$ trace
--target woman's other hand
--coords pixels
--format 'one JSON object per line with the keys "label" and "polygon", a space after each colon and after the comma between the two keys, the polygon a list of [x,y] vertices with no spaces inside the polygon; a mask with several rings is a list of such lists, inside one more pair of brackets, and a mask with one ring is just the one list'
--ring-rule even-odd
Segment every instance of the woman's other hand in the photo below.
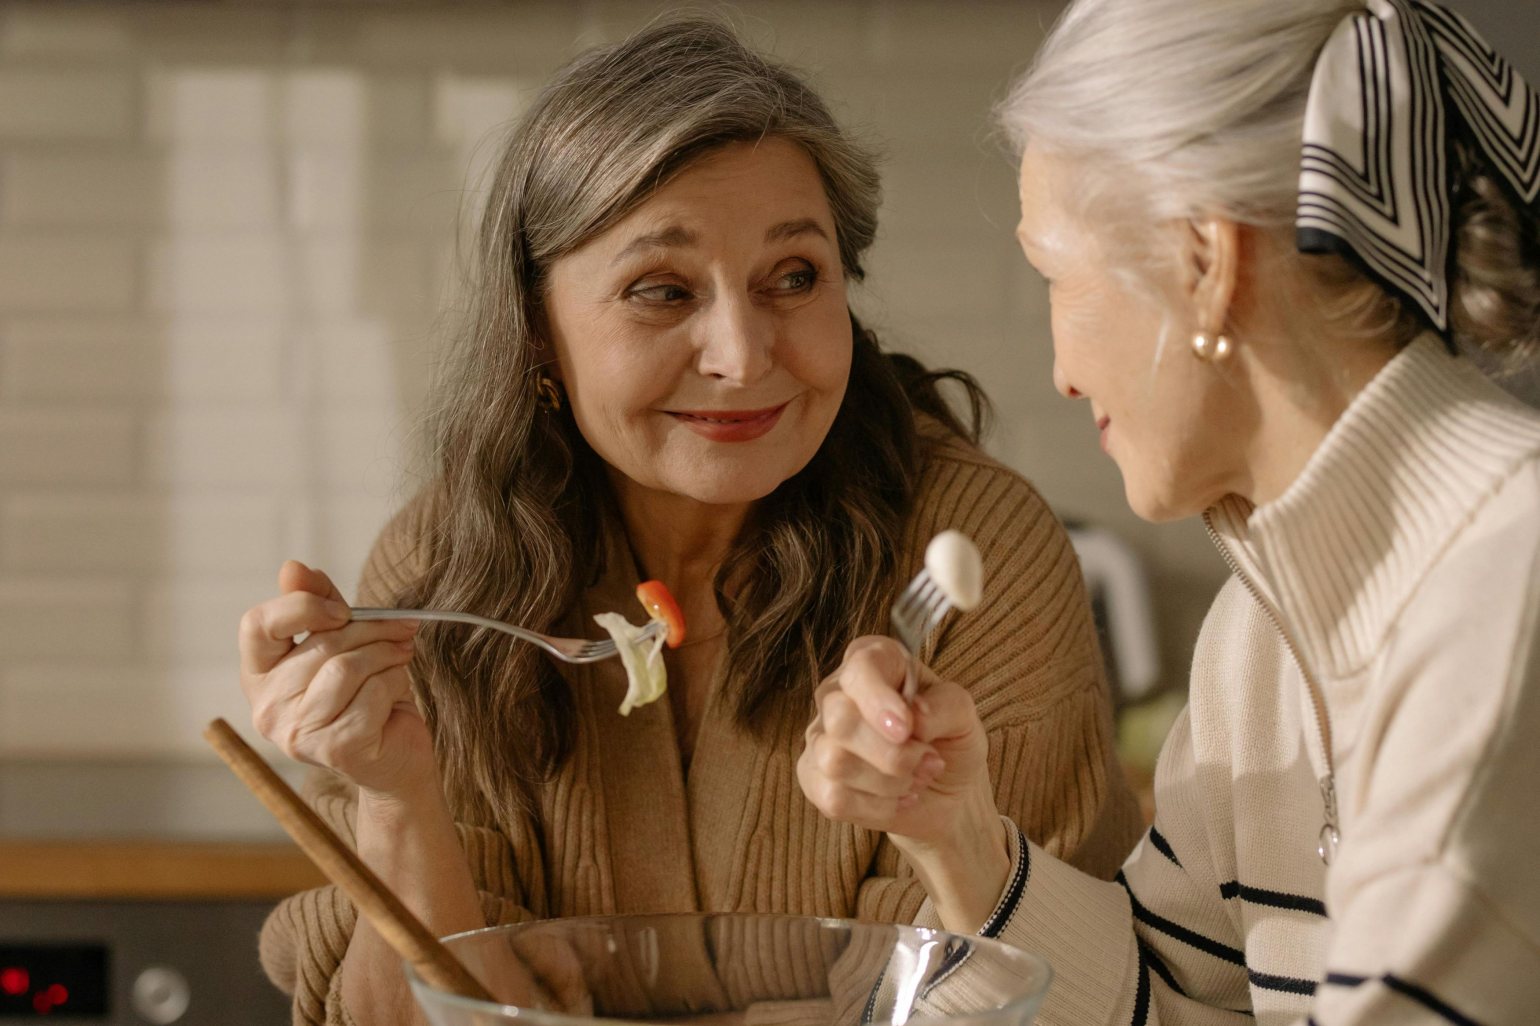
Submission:
{"label": "woman's other hand", "polygon": [[417,623],[408,621],[352,622],[347,602],[326,574],[289,560],[279,571],[279,595],[248,610],[240,624],[241,686],[252,708],[254,727],[290,757],[334,770],[358,785],[368,797],[391,798],[436,782],[429,731],[413,699],[407,666],[411,659]]}
{"label": "woman's other hand", "polygon": [[864,637],[851,643],[841,666],[816,690],[816,710],[798,766],[799,783],[808,799],[828,818],[887,833],[916,871],[948,928],[972,932],[984,923],[997,900],[1009,870],[1008,850],[987,769],[988,739],[969,692],[921,667],[919,694],[911,707],[900,694],[910,655],[898,642],[886,637]]}

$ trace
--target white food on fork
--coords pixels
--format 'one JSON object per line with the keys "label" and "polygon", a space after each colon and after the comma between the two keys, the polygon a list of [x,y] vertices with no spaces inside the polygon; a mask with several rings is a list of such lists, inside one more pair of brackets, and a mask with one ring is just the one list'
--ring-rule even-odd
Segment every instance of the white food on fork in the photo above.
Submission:
{"label": "white food on fork", "polygon": [[655,701],[665,693],[667,681],[666,667],[661,652],[666,636],[652,627],[659,622],[650,620],[646,625],[634,625],[617,612],[595,614],[594,620],[610,634],[614,641],[627,676],[628,687],[619,709],[621,716],[627,716],[633,708]]}
{"label": "white food on fork", "polygon": [[960,531],[949,529],[935,536],[927,546],[924,563],[925,569],[953,607],[965,611],[975,608],[981,600],[983,571],[980,553],[972,541]]}

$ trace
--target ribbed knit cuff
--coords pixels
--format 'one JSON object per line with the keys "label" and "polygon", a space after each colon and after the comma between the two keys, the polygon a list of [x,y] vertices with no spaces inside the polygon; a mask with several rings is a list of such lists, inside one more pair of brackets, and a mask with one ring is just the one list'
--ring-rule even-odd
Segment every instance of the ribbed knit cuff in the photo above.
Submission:
{"label": "ribbed knit cuff", "polygon": [[[997,937],[1012,917],[1024,894],[1030,870],[1029,844],[1022,832],[1010,818],[1002,815],[1001,819],[1006,837],[1010,866],[1007,881],[995,906],[976,936],[990,938]],[[912,921],[913,925],[942,931],[946,930],[931,898],[927,896],[921,904]]]}
{"label": "ribbed knit cuff", "polygon": [[1024,895],[1030,874],[1031,861],[1029,843],[1019,828],[1007,817],[1002,816],[1012,868],[1002,895],[985,923],[978,932],[978,936],[989,938],[998,937],[1012,919]]}
{"label": "ribbed knit cuff", "polygon": [[995,938],[1046,958],[1055,972],[1042,1015],[1047,1022],[1106,1023],[1123,1003],[1131,973],[1137,973],[1137,950],[1127,895],[1119,884],[1099,880],[1060,861],[1021,836],[1013,823],[1007,835],[1013,838],[1013,871],[989,926],[999,919]]}

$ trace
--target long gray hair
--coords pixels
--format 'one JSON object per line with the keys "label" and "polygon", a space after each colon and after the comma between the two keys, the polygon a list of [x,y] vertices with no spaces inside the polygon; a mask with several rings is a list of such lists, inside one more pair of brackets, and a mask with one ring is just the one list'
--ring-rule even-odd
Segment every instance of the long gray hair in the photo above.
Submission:
{"label": "long gray hair", "polygon": [[[1075,161],[1081,177],[1080,213],[1106,212],[1123,227],[1149,228],[1159,222],[1219,214],[1277,233],[1287,268],[1298,276],[1334,322],[1358,333],[1404,343],[1421,329],[1421,322],[1339,256],[1297,254],[1289,241],[1295,213],[1304,112],[1316,59],[1342,18],[1365,7],[1361,0],[1074,0],[998,112],[1019,154],[1027,142]],[[1457,343],[1518,362],[1531,359],[1540,344],[1540,224],[1515,209],[1497,181],[1480,171],[1463,145],[1457,145],[1452,330]],[[1146,237],[1150,232],[1104,231],[1108,239]]]}
{"label": "long gray hair", "polygon": [[[404,605],[463,609],[544,630],[564,615],[601,572],[602,536],[619,525],[603,463],[583,439],[568,411],[548,412],[537,404],[536,377],[552,356],[542,329],[544,286],[551,263],[606,230],[691,162],[725,144],[774,136],[798,142],[815,161],[833,214],[844,273],[855,280],[875,231],[880,184],[871,157],[842,133],[820,99],[795,75],[755,54],[720,22],[685,19],[658,24],[617,44],[582,54],[551,81],[516,127],[495,172],[479,235],[479,259],[465,327],[458,337],[433,420],[437,466],[427,573],[396,598]],[[926,448],[916,427],[919,410],[976,439],[981,397],[967,376],[928,372],[912,360],[880,353],[874,338],[851,317],[853,361],[844,403],[822,447],[806,468],[759,503],[713,583],[728,626],[726,691],[743,729],[758,729],[779,701],[808,702],[814,682],[832,669],[849,638],[879,628],[895,589],[896,557]],[[502,820],[529,806],[529,785],[558,767],[573,743],[572,698],[564,682],[536,651],[495,634],[427,626],[423,628],[413,672],[428,714],[451,800],[463,816],[482,808]],[[953,416],[936,389],[943,377],[960,377],[976,414],[970,428]]]}

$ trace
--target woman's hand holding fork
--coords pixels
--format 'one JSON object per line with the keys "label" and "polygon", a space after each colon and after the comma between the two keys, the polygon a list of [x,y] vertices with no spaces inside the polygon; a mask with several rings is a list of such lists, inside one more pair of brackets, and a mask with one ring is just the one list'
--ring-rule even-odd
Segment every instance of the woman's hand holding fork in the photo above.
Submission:
{"label": "woman's hand holding fork", "polygon": [[912,706],[901,695],[910,656],[907,650],[892,638],[868,637],[851,642],[841,666],[817,688],[815,713],[798,766],[798,779],[807,798],[828,818],[887,833],[920,878],[948,929],[967,933],[979,929],[994,908],[1010,868],[1004,828],[998,814],[987,766],[988,740],[969,692],[920,666],[919,692]]}
{"label": "woman's hand holding fork", "polygon": [[[241,684],[252,707],[254,727],[289,756],[337,772],[359,787],[354,843],[361,858],[436,936],[486,926],[453,818],[442,791],[429,730],[413,698],[408,670],[417,623],[403,620],[353,621],[345,598],[325,574],[290,560],[279,570],[279,595],[249,609],[240,626]],[[396,952],[364,921],[353,933],[343,965],[343,998],[357,1021],[405,1026],[422,1022],[411,1001]]]}
{"label": "woman's hand holding fork", "polygon": [[326,574],[291,559],[279,570],[279,595],[248,610],[240,625],[241,685],[251,705],[255,729],[291,758],[331,769],[358,785],[364,795],[374,798],[403,797],[437,784],[429,731],[413,699],[408,671],[417,625],[410,621],[352,622],[347,602]]}

